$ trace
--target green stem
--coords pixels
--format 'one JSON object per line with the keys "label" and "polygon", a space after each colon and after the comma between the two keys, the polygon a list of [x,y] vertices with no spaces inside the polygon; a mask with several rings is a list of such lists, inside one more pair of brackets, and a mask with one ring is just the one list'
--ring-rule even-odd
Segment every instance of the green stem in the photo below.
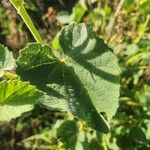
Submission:
{"label": "green stem", "polygon": [[10,0],[10,1],[16,9],[18,13],[22,18],[25,23],[31,32],[37,42],[43,44],[44,43],[40,35],[34,25],[27,12],[25,9],[23,3],[25,2],[22,0]]}
{"label": "green stem", "polygon": [[147,29],[147,27],[149,23],[150,19],[150,15],[148,15],[145,22],[142,24],[140,24],[138,32],[138,37],[133,41],[136,43],[138,43],[141,39]]}

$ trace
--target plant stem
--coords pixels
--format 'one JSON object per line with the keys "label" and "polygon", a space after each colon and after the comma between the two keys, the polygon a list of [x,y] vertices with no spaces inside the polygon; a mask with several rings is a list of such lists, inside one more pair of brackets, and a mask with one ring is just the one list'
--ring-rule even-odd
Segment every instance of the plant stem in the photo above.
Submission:
{"label": "plant stem", "polygon": [[108,33],[107,37],[107,41],[109,41],[111,36],[112,30],[115,24],[116,18],[118,17],[121,10],[125,1],[126,0],[120,0],[120,1],[117,7],[113,17],[108,24],[107,29],[107,35]]}
{"label": "plant stem", "polygon": [[44,43],[40,35],[34,25],[27,12],[26,9],[25,10],[23,3],[24,5],[24,1],[22,0],[10,0],[10,1],[16,9],[18,13],[22,18],[25,23],[31,32],[37,42],[43,44]]}
{"label": "plant stem", "polygon": [[140,24],[138,32],[138,37],[133,41],[137,44],[138,43],[144,34],[147,29],[147,27],[149,23],[150,19],[150,15],[148,15],[145,22]]}

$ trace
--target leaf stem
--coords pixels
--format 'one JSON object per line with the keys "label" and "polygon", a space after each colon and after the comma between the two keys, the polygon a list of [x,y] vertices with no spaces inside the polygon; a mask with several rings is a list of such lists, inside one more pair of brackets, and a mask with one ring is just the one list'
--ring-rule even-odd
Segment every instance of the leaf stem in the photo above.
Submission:
{"label": "leaf stem", "polygon": [[24,0],[10,0],[10,1],[16,9],[18,13],[22,18],[25,23],[31,32],[35,39],[38,43],[44,44],[44,43],[40,35],[34,25],[26,10],[24,6]]}

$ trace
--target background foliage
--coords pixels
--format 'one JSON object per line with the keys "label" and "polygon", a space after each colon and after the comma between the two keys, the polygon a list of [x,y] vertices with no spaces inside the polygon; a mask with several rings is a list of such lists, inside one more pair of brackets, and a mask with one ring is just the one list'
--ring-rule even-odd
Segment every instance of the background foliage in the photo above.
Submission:
{"label": "background foliage", "polygon": [[[111,47],[118,58],[121,69],[121,75],[120,79],[121,87],[120,104],[118,110],[111,123],[112,128],[109,134],[100,134],[86,127],[79,121],[69,114],[64,114],[54,111],[49,112],[44,108],[40,108],[37,105],[32,112],[26,113],[22,116],[8,123],[1,122],[0,127],[0,149],[37,149],[41,150],[52,149],[58,149],[97,150],[101,149],[108,150],[120,149],[131,150],[146,150],[150,149],[150,44],[150,36],[149,32],[150,20],[149,10],[150,4],[150,0],[88,0],[71,1],[63,0],[44,0],[46,1],[36,0],[31,1],[27,0],[26,7],[45,42],[49,44],[57,31],[66,24],[74,22],[83,22],[92,24],[93,28],[109,45]],[[19,48],[23,48],[26,44],[28,42],[34,41],[30,33],[11,5],[8,0],[1,0],[0,7],[0,39],[1,43],[9,47],[17,58]]]}

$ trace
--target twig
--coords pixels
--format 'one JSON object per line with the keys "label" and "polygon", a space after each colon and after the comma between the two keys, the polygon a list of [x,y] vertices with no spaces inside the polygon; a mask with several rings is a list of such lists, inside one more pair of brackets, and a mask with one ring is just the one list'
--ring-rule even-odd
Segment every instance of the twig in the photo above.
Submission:
{"label": "twig", "polygon": [[119,14],[121,10],[125,0],[121,0],[119,3],[117,8],[112,19],[110,21],[107,28],[107,34],[108,32],[107,40],[109,41],[112,31],[113,28],[115,24],[116,19]]}

